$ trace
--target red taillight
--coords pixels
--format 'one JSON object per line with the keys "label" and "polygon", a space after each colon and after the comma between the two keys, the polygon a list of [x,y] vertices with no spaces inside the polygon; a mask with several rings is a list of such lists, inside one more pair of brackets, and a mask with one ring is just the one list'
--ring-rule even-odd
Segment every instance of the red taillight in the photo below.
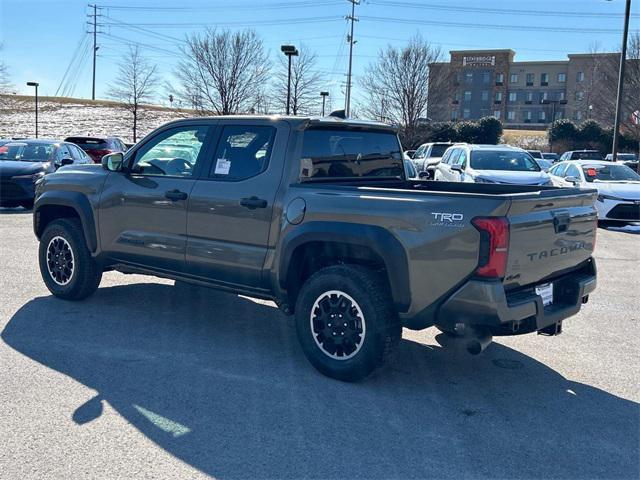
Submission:
{"label": "red taillight", "polygon": [[483,277],[498,278],[504,277],[506,271],[509,241],[509,223],[505,217],[477,217],[472,219],[472,223],[480,233],[481,237],[480,247],[479,264],[476,274]]}

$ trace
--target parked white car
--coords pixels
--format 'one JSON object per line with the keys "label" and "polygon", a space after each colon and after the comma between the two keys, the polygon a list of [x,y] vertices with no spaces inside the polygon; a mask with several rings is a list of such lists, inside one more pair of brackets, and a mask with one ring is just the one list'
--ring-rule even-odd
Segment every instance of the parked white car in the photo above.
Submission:
{"label": "parked white car", "polygon": [[418,173],[428,178],[432,178],[437,166],[440,162],[447,149],[454,144],[448,142],[423,143],[415,152],[412,159]]}
{"label": "parked white car", "polygon": [[445,153],[435,172],[435,180],[457,182],[490,183],[505,184],[554,186],[552,179],[542,169],[529,153],[522,149],[504,145],[465,145],[453,145]]}
{"label": "parked white car", "polygon": [[548,172],[556,179],[564,181],[568,185],[573,185],[585,188],[596,188],[599,194],[596,203],[596,207],[598,211],[598,217],[601,222],[613,222],[623,224],[634,222],[640,222],[640,175],[625,165],[608,161],[581,160],[561,162],[555,165]]}

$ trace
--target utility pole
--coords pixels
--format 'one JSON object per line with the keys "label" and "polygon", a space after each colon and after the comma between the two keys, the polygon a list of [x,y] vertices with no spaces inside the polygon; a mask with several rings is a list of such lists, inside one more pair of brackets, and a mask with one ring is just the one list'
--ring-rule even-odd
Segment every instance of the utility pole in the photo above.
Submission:
{"label": "utility pole", "polygon": [[95,3],[94,5],[89,4],[89,7],[93,8],[93,14],[88,16],[93,17],[93,63],[92,86],[92,100],[95,100],[96,72],[96,65],[97,51],[99,48],[97,45],[97,19],[98,15],[97,13],[98,7]]}
{"label": "utility pole", "polygon": [[348,119],[350,115],[351,93],[352,85],[352,68],[353,46],[356,42],[354,40],[354,22],[359,21],[355,16],[355,6],[360,4],[360,0],[347,0],[352,4],[351,15],[345,18],[351,22],[350,35],[348,36],[349,48],[349,59],[347,81],[347,89],[345,97],[345,115]]}
{"label": "utility pole", "polygon": [[624,82],[628,36],[629,22],[630,18],[631,0],[627,0],[626,4],[624,25],[622,47],[620,58],[619,74],[618,83],[616,109],[613,135],[612,156],[613,162],[617,161],[618,145],[618,139],[620,124],[622,113],[622,102]]}

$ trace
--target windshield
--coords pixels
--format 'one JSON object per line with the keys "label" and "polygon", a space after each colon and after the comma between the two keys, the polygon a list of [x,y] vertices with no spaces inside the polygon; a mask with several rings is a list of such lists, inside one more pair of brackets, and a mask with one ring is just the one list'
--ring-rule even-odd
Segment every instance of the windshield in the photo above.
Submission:
{"label": "windshield", "polygon": [[470,165],[473,169],[482,170],[524,171],[535,172],[540,171],[540,167],[527,152],[508,150],[480,151],[475,150],[471,154],[471,161]]}
{"label": "windshield", "polygon": [[543,158],[542,155],[543,154],[539,151],[528,151],[528,152],[532,157],[536,159],[540,159]]}
{"label": "windshield", "polygon": [[640,176],[627,166],[614,164],[610,165],[591,165],[583,166],[583,170],[585,177],[588,182],[601,181],[640,181]]}
{"label": "windshield", "polygon": [[18,143],[9,143],[0,147],[0,160],[4,160],[34,162],[45,162],[51,160],[56,147],[55,144],[47,144],[31,142],[22,142]]}
{"label": "windshield", "polygon": [[429,157],[431,158],[434,157],[441,157],[443,156],[445,151],[452,145],[450,144],[436,144],[432,146]]}
{"label": "windshield", "polygon": [[571,160],[602,160],[603,158],[599,152],[595,151],[574,151],[571,156]]}
{"label": "windshield", "polygon": [[336,178],[363,177],[403,177],[403,156],[397,136],[394,132],[384,132],[368,130],[340,128],[311,128],[304,131],[303,146],[301,158],[301,177],[318,179],[323,177]]}

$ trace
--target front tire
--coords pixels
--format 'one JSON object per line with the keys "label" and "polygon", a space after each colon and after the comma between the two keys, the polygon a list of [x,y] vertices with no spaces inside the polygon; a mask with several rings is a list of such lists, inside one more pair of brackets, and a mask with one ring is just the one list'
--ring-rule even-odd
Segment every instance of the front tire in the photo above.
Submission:
{"label": "front tire", "polygon": [[47,226],[40,239],[39,254],[39,262],[41,274],[45,284],[49,290],[54,296],[68,300],[81,300],[93,294],[98,287],[102,276],[102,271],[90,254],[85,241],[83,231],[79,220],[71,218],[62,218],[54,221]]}
{"label": "front tire", "polygon": [[298,338],[306,357],[315,368],[325,375],[339,380],[352,382],[364,379],[385,361],[401,337],[401,325],[388,288],[383,276],[366,268],[355,266],[342,265],[323,268],[306,281],[297,299],[295,319]]}

